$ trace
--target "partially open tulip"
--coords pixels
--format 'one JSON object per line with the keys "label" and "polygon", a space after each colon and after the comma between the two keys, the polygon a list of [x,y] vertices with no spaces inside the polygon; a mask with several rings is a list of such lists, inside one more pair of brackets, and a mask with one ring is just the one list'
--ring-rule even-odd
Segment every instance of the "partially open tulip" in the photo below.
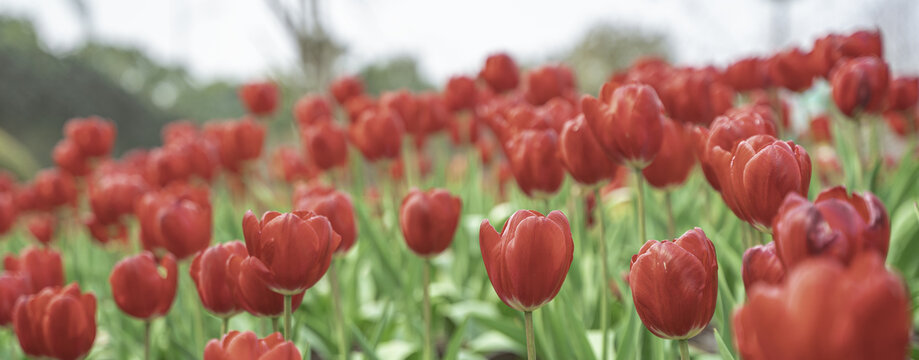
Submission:
{"label": "partially open tulip", "polygon": [[643,169],[642,173],[649,184],[657,188],[666,188],[679,186],[683,184],[696,163],[696,158],[690,132],[687,126],[665,118],[661,149],[651,163]]}
{"label": "partially open tulip", "polygon": [[261,277],[265,279],[271,289],[285,295],[297,294],[313,286],[328,270],[334,252],[341,244],[341,236],[335,233],[327,217],[304,211],[295,211],[290,213],[266,212],[260,221],[250,210],[244,215],[243,224],[246,246],[251,259],[255,262],[255,269]]}
{"label": "partially open tulip", "polygon": [[244,258],[248,256],[245,245],[237,240],[212,246],[197,254],[191,264],[189,272],[191,277],[195,284],[200,299],[204,308],[219,317],[229,317],[244,309],[236,297],[238,284],[238,279],[232,277],[228,270],[228,264],[230,257],[234,255]]}
{"label": "partially open tulip", "polygon": [[258,339],[257,335],[250,331],[241,332],[237,331],[230,331],[219,340],[213,339],[208,342],[204,350],[203,360],[301,360],[301,354],[292,341],[285,341],[278,331],[262,339]]}
{"label": "partially open tulip", "polygon": [[[246,311],[255,316],[266,317],[280,317],[284,310],[284,296],[270,289],[267,280],[262,277],[264,266],[257,259],[232,253],[227,257],[226,270],[230,281],[235,283],[229,285],[234,291],[234,300]],[[292,310],[296,310],[301,303],[305,292],[301,292],[292,296]]]}
{"label": "partially open tulip", "polygon": [[728,170],[716,162],[717,159],[722,157],[729,160],[731,152],[737,143],[750,137],[762,134],[776,136],[774,123],[765,119],[758,113],[749,108],[731,112],[714,120],[708,132],[697,138],[698,144],[703,147],[698,152],[702,169],[706,179],[714,189],[720,191],[719,172]]}
{"label": "partially open tulip", "polygon": [[179,184],[156,192],[147,193],[137,202],[136,211],[141,226],[141,240],[145,249],[153,251],[160,248],[164,248],[179,259],[184,259],[208,247],[211,241],[212,223],[212,211],[207,188],[198,188]]}
{"label": "partially open tulip", "polygon": [[75,282],[63,288],[55,286],[47,288],[37,294],[23,297],[17,301],[13,314],[13,326],[23,352],[34,357],[46,357],[63,360],[76,360],[86,355],[92,347],[96,333],[96,297],[91,293],[83,293]]}
{"label": "partially open tulip", "polygon": [[872,252],[878,254],[882,259],[886,257],[890,238],[890,220],[884,205],[876,196],[869,192],[848,194],[844,187],[838,186],[822,191],[817,197],[814,203],[810,203],[807,199],[796,194],[789,194],[779,210],[774,222],[773,229],[777,252],[786,268],[791,268],[811,257],[831,257],[845,264],[849,263],[860,252]]}
{"label": "partially open tulip", "polygon": [[238,94],[240,99],[246,107],[250,114],[258,116],[268,116],[272,114],[277,106],[279,95],[279,90],[276,84],[272,82],[256,82],[245,84],[241,87]]}
{"label": "partially open tulip", "polygon": [[647,85],[631,84],[615,88],[612,83],[605,83],[598,99],[586,95],[582,100],[584,115],[598,142],[605,151],[608,157],[634,168],[644,168],[654,159],[661,147],[663,136],[663,106],[654,89]]}
{"label": "partially open tulip", "polygon": [[754,284],[765,284],[776,285],[781,283],[785,275],[785,268],[776,253],[775,243],[771,242],[765,245],[758,245],[748,249],[744,252],[742,260],[742,276],[745,288],[749,292]]}
{"label": "partially open tulip", "polygon": [[887,110],[900,111],[905,111],[909,109],[914,108],[919,100],[919,77],[904,77],[896,77],[890,81],[890,87],[887,96]]}
{"label": "partially open tulip", "polygon": [[176,294],[178,275],[176,260],[171,254],[166,254],[158,263],[151,252],[144,253],[122,259],[114,267],[109,277],[109,281],[115,303],[123,312],[138,319],[147,320],[166,315],[171,307]]}
{"label": "partially open tulip", "polygon": [[23,250],[18,257],[11,255],[7,255],[4,259],[4,268],[7,272],[24,275],[28,278],[31,285],[31,289],[30,293],[36,293],[47,287],[59,287],[64,285],[64,272],[60,253],[49,247],[40,247],[29,246]]}
{"label": "partially open tulip", "polygon": [[349,131],[350,139],[361,152],[367,160],[373,162],[379,159],[389,158],[390,159],[398,157],[401,151],[404,127],[400,118],[395,114],[385,109],[377,111],[366,111],[358,118],[357,122],[351,124]]}
{"label": "partially open tulip", "polygon": [[348,155],[348,142],[347,135],[343,129],[338,125],[331,122],[322,122],[301,131],[301,140],[308,156],[312,163],[321,170],[326,170],[336,167],[342,167],[347,163]]}
{"label": "partially open tulip", "polygon": [[495,291],[503,302],[510,307],[519,311],[532,311],[551,301],[558,293],[566,277],[572,261],[574,245],[571,234],[569,223],[565,215],[559,211],[553,211],[546,216],[531,210],[518,210],[506,222],[500,234],[490,224],[486,218],[480,226],[480,246],[487,273]]}
{"label": "partially open tulip", "polygon": [[559,137],[559,156],[562,162],[574,179],[585,185],[591,185],[611,178],[618,165],[606,156],[595,138],[584,117],[581,115],[576,118],[566,122]]}
{"label": "partially open tulip", "polygon": [[97,116],[92,116],[87,118],[76,118],[68,120],[64,127],[65,136],[75,144],[80,154],[85,157],[100,157],[110,155],[116,135],[115,125],[109,120],[104,119]]}
{"label": "partially open tulip", "polygon": [[357,234],[354,209],[351,198],[348,194],[337,190],[331,187],[317,186],[297,187],[294,196],[294,209],[313,212],[328,219],[333,229],[341,238],[341,243],[334,252],[344,254],[354,245]]}
{"label": "partially open tulip", "polygon": [[432,257],[444,251],[452,242],[461,213],[462,202],[459,198],[442,189],[433,189],[423,192],[417,189],[412,189],[405,197],[402,202],[399,213],[399,223],[406,243],[413,252],[422,257]]}
{"label": "partially open tulip", "polygon": [[478,78],[483,80],[496,94],[515,89],[519,82],[519,70],[514,60],[508,55],[504,53],[499,53],[488,56],[484,66],[478,74]]}
{"label": "partially open tulip", "polygon": [[783,284],[756,286],[748,290],[747,303],[736,311],[733,318],[733,332],[738,351],[744,359],[785,359],[789,360],[822,359],[904,359],[908,357],[911,332],[911,311],[909,295],[900,278],[886,270],[882,258],[871,252],[856,257],[848,268],[838,262],[827,259],[810,259],[789,272]]}
{"label": "partially open tulip", "polygon": [[542,105],[557,97],[573,97],[572,93],[575,91],[575,83],[574,76],[571,69],[563,65],[546,65],[529,71],[525,74],[524,91],[524,99],[532,105]]}
{"label": "partially open tulip", "polygon": [[443,94],[444,100],[449,111],[454,112],[474,108],[477,102],[477,91],[475,81],[471,77],[465,76],[455,76],[450,78],[444,88]]}
{"label": "partially open tulip", "polygon": [[564,169],[557,155],[558,147],[558,137],[554,131],[550,129],[542,130],[524,130],[512,135],[511,139],[505,143],[505,151],[513,174],[521,190],[529,196],[556,193],[564,179]]}
{"label": "partially open tulip", "polygon": [[718,285],[718,266],[714,246],[701,229],[697,228],[688,231],[678,238],[671,241],[648,240],[636,254],[632,256],[629,274],[629,284],[636,309],[646,328],[656,336],[667,339],[688,339],[699,333],[711,320],[716,305]]}
{"label": "partially open tulip", "polygon": [[857,112],[878,113],[884,110],[886,96],[889,89],[889,72],[888,65],[881,59],[874,57],[863,57],[843,61],[833,72],[831,80],[833,99],[840,111],[851,118]]}
{"label": "partially open tulip", "polygon": [[45,213],[31,217],[28,222],[27,226],[29,231],[35,240],[42,244],[47,245],[52,241],[55,230],[57,220],[53,215]]}
{"label": "partially open tulip", "polygon": [[296,120],[301,129],[310,126],[323,122],[331,121],[333,118],[332,106],[325,97],[317,95],[305,95],[296,102],[294,106],[293,113]]}
{"label": "partially open tulip", "polygon": [[352,76],[342,76],[333,81],[330,85],[330,91],[338,104],[343,105],[353,98],[364,94],[364,87],[363,83],[359,78]]}
{"label": "partially open tulip", "polygon": [[28,277],[23,274],[19,274],[8,272],[4,272],[0,274],[0,328],[9,325],[12,320],[14,306],[20,297],[28,295],[32,293],[32,289]]}

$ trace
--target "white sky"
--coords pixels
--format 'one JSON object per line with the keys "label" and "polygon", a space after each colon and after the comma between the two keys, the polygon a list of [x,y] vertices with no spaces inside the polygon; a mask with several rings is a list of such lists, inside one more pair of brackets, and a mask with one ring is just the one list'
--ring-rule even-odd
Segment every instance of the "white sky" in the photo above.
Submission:
{"label": "white sky", "polygon": [[[744,55],[768,53],[770,47],[769,28],[772,4],[765,0],[601,0],[579,1],[539,0],[520,1],[488,0],[443,1],[433,0],[324,0],[322,14],[332,35],[349,48],[344,60],[345,70],[355,70],[361,65],[399,54],[415,55],[429,79],[441,84],[450,74],[475,72],[488,54],[502,49],[523,60],[540,60],[571,47],[591,25],[602,22],[623,24],[662,32],[668,35],[679,62],[690,64],[723,63]],[[95,35],[103,41],[136,46],[160,61],[186,66],[197,78],[245,80],[262,77],[274,70],[288,68],[295,64],[295,52],[264,0],[163,0],[153,1],[89,0]],[[886,37],[886,52],[895,72],[919,73],[919,61],[902,60],[919,58],[919,33],[919,0],[794,0],[789,3],[789,39],[785,42],[809,47],[810,41],[826,32],[880,26]],[[82,42],[84,34],[70,0],[2,0],[0,14],[31,17],[42,38],[55,51],[66,51]]]}

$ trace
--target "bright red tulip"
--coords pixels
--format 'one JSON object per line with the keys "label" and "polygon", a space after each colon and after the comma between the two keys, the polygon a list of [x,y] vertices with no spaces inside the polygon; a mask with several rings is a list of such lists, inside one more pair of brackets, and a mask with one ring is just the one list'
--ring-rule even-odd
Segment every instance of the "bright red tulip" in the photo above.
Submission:
{"label": "bright red tulip", "polygon": [[524,91],[524,97],[526,101],[533,105],[542,105],[557,97],[566,97],[573,98],[573,93],[575,90],[575,83],[574,76],[571,69],[563,65],[546,65],[529,71],[525,74]]}
{"label": "bright red tulip", "polygon": [[57,287],[46,288],[38,294],[22,297],[17,302],[13,312],[13,326],[23,352],[34,357],[46,357],[63,360],[76,360],[86,355],[92,347],[96,333],[96,313],[97,301],[92,293],[82,293],[75,282],[63,288]]}
{"label": "bright red tulip", "polygon": [[294,194],[294,209],[304,211],[311,211],[318,215],[325,216],[329,221],[333,229],[341,238],[341,242],[335,252],[344,254],[354,245],[357,234],[354,209],[351,198],[348,194],[337,190],[331,187],[315,186],[308,187],[298,187]]}
{"label": "bright red tulip", "polygon": [[731,152],[737,143],[750,137],[762,134],[774,136],[776,135],[774,122],[768,121],[751,109],[735,111],[715,119],[706,135],[697,137],[698,144],[703,146],[699,153],[701,166],[707,180],[714,189],[720,191],[721,187],[718,171],[726,170],[716,168],[716,161],[720,158],[730,159]]}
{"label": "bright red tulip", "polygon": [[26,275],[5,272],[0,274],[0,326],[6,326],[10,324],[12,320],[14,306],[20,297],[28,295],[32,293],[32,288]]}
{"label": "bright red tulip", "polygon": [[558,293],[566,277],[572,261],[574,245],[571,234],[569,223],[565,215],[559,211],[553,211],[546,216],[531,210],[519,210],[508,219],[499,235],[486,218],[480,226],[480,246],[487,273],[495,291],[505,304],[518,311],[532,311],[551,301]]}
{"label": "bright red tulip", "polygon": [[646,328],[658,337],[669,339],[687,339],[696,335],[710,322],[716,305],[718,285],[718,266],[714,245],[699,227],[688,231],[678,238],[671,241],[648,240],[636,254],[632,256],[629,275],[629,284],[636,309]]}
{"label": "bright red tulip", "polygon": [[574,179],[583,184],[590,185],[611,178],[617,167],[615,163],[607,158],[587,124],[584,116],[580,115],[576,118],[565,123],[564,127],[559,136],[559,148],[558,152],[563,164]]}
{"label": "bright red tulip", "polygon": [[663,136],[663,106],[654,89],[647,85],[633,84],[625,85],[614,89],[612,83],[606,83],[601,90],[600,99],[585,96],[581,102],[585,117],[596,138],[608,157],[633,168],[644,168],[654,159],[661,147]]}
{"label": "bright red tulip", "polygon": [[48,245],[53,239],[57,220],[53,215],[45,213],[34,216],[29,219],[27,226],[29,231],[35,240],[44,245]]}
{"label": "bright red tulip", "polygon": [[252,331],[241,332],[233,330],[229,332],[219,340],[213,339],[208,342],[204,350],[203,360],[301,360],[301,354],[292,341],[285,340],[278,331],[260,340]]}
{"label": "bright red tulip", "polygon": [[333,253],[337,250],[341,242],[341,236],[335,233],[327,217],[304,211],[296,211],[289,213],[268,212],[263,215],[261,221],[249,210],[243,218],[243,229],[247,249],[259,276],[266,281],[272,290],[285,295],[297,294],[313,286],[325,273],[330,265]]}
{"label": "bright red tulip", "polygon": [[757,57],[747,57],[739,60],[731,64],[725,69],[723,77],[724,81],[737,91],[746,91],[764,89],[769,85],[769,75],[766,61]]}
{"label": "bright red tulip", "polygon": [[49,247],[38,247],[30,246],[22,250],[18,258],[14,255],[7,255],[4,259],[4,269],[10,273],[23,275],[27,277],[31,286],[31,290],[30,295],[36,293],[47,287],[59,287],[64,285],[64,275],[63,266],[60,253]]}
{"label": "bright red tulip", "polygon": [[776,285],[781,283],[785,276],[785,269],[776,252],[775,242],[771,242],[765,245],[758,245],[748,249],[744,252],[742,260],[742,276],[745,288],[749,294],[754,284],[765,284]]}
{"label": "bright red tulip", "polygon": [[380,111],[365,111],[356,122],[351,124],[349,131],[350,139],[361,152],[367,160],[373,162],[379,159],[398,157],[401,151],[402,143],[402,136],[404,129],[402,122],[398,116],[386,110]]}
{"label": "bright red tulip", "polygon": [[459,198],[442,189],[433,189],[423,192],[417,189],[412,189],[404,198],[400,207],[399,216],[399,222],[406,244],[416,254],[423,257],[432,257],[439,254],[449,247],[453,240],[455,232],[461,213],[462,203]]}
{"label": "bright red tulip", "polygon": [[231,256],[237,256],[243,258],[248,256],[244,243],[237,240],[212,246],[197,254],[191,264],[189,272],[191,277],[195,284],[200,299],[204,308],[219,317],[229,317],[244,309],[236,295],[238,290],[238,279],[231,276],[228,269],[228,263]]}
{"label": "bright red tulip", "polygon": [[344,130],[337,125],[331,122],[322,122],[301,131],[301,137],[302,143],[311,162],[321,170],[326,170],[336,167],[344,166],[347,162],[348,157],[347,136]]}
{"label": "bright red tulip", "polygon": [[240,99],[246,107],[249,113],[258,116],[270,116],[275,110],[278,104],[279,92],[277,85],[272,82],[255,82],[245,84],[241,87],[238,94]]}
{"label": "bright red tulip", "polygon": [[92,170],[88,160],[80,151],[77,144],[71,139],[65,138],[58,142],[54,147],[52,151],[52,155],[55,165],[62,170],[73,176],[80,177],[88,175]]}
{"label": "bright red tulip", "polygon": [[158,263],[151,252],[144,253],[122,259],[114,267],[110,275],[109,280],[114,301],[123,312],[138,319],[147,320],[166,315],[171,307],[176,294],[178,275],[176,260],[171,254],[166,254]]}
{"label": "bright red tulip", "polygon": [[496,94],[515,89],[519,82],[519,70],[514,60],[508,55],[504,53],[499,53],[488,56],[484,65],[477,77],[483,80]]}
{"label": "bright red tulip", "polygon": [[324,97],[319,95],[314,95],[308,94],[299,99],[294,105],[293,114],[297,122],[301,129],[307,127],[323,122],[331,121],[333,118],[332,104]]}
{"label": "bright red tulip", "polygon": [[884,110],[886,95],[889,88],[889,71],[888,66],[883,60],[873,57],[861,57],[842,62],[833,72],[831,80],[833,99],[840,111],[851,118],[857,112],[878,113]]}
{"label": "bright red tulip", "polygon": [[338,104],[343,105],[353,98],[364,94],[364,87],[363,83],[359,78],[352,76],[343,76],[338,78],[330,84],[330,91]]}
{"label": "bright red tulip", "polygon": [[543,130],[526,130],[515,133],[510,140],[505,143],[505,151],[514,176],[521,190],[529,196],[555,193],[560,187],[565,175],[564,169],[558,155],[558,137],[554,131],[550,129]]}
{"label": "bright red tulip", "polygon": [[683,184],[696,163],[696,158],[690,133],[687,126],[665,118],[661,149],[651,163],[643,169],[642,173],[649,184],[657,188],[677,187]]}
{"label": "bright red tulip", "polygon": [[116,131],[114,123],[109,120],[101,118],[97,116],[92,116],[87,118],[76,118],[68,120],[64,127],[64,133],[67,139],[71,140],[76,146],[80,154],[84,157],[101,157],[109,155],[111,153],[116,135]]}
{"label": "bright red tulip", "polygon": [[475,81],[471,77],[465,76],[456,76],[449,79],[443,91],[443,97],[446,105],[449,111],[454,112],[462,110],[471,110],[476,106],[477,100],[477,91]]}
{"label": "bright red tulip", "polygon": [[748,290],[747,303],[733,313],[734,337],[739,352],[744,359],[776,359],[799,360],[850,359],[904,359],[908,357],[911,329],[910,299],[901,279],[886,270],[882,259],[878,255],[868,253],[856,257],[848,268],[834,261],[826,259],[812,259],[791,270],[782,285],[760,285]]}
{"label": "bright red tulip", "polygon": [[212,210],[207,188],[194,187],[180,184],[163,189],[158,192],[151,192],[144,195],[136,204],[136,213],[140,224],[142,244],[146,250],[154,251],[163,248],[173,254],[179,259],[184,259],[208,247],[211,241],[212,227]]}
{"label": "bright red tulip", "polygon": [[814,69],[810,64],[811,62],[807,54],[803,52],[798,48],[794,48],[775,54],[768,61],[768,68],[771,81],[774,86],[782,87],[795,92],[801,92],[811,87],[814,78],[816,74]]}
{"label": "bright red tulip", "polygon": [[887,96],[887,110],[900,111],[906,111],[915,107],[919,99],[919,77],[898,77],[890,80],[890,87]]}
{"label": "bright red tulip", "polygon": [[[267,317],[280,317],[284,310],[284,296],[270,289],[266,277],[261,276],[268,270],[259,260],[251,257],[231,253],[225,265],[229,280],[236,283],[229,286],[234,290],[234,300],[245,310],[254,316]],[[292,311],[296,310],[302,301],[305,291],[292,296]]]}

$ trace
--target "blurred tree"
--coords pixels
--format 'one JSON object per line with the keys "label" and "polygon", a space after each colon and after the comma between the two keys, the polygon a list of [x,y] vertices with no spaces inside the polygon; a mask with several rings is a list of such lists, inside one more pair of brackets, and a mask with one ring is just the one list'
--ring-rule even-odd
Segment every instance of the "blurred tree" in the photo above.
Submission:
{"label": "blurred tree", "polygon": [[670,50],[665,36],[640,29],[604,24],[599,24],[590,28],[571,50],[557,58],[575,69],[577,84],[581,91],[588,93],[596,93],[613,72],[627,67],[639,57],[652,55],[666,59],[670,59]]}
{"label": "blurred tree", "polygon": [[305,75],[305,84],[308,89],[325,89],[330,81],[332,75],[331,71],[336,61],[344,52],[345,48],[333,40],[325,28],[320,15],[319,0],[301,0],[295,1],[273,0],[265,0],[268,6],[280,21],[283,28],[295,44],[302,69]]}
{"label": "blurred tree", "polygon": [[377,95],[386,90],[403,89],[414,91],[430,90],[434,87],[423,77],[419,70],[417,61],[410,56],[403,55],[379,62],[367,65],[358,72],[359,76],[364,80],[366,89],[369,93]]}

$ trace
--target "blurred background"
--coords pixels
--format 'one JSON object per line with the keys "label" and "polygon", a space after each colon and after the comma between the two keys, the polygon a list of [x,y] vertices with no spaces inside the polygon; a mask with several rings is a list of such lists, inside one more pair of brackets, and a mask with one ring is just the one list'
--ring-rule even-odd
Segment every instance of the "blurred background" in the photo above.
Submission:
{"label": "blurred background", "polygon": [[[640,55],[655,55],[682,65],[723,65],[742,56],[764,54],[781,47],[799,45],[807,49],[814,39],[829,32],[849,32],[855,29],[880,28],[885,41],[885,56],[896,74],[919,74],[919,0],[782,0],[516,1],[472,0],[447,2],[418,0],[183,0],[139,1],[103,0],[3,0],[0,6],[0,166],[24,178],[52,162],[49,155],[66,119],[96,114],[116,121],[119,133],[116,155],[128,148],[157,146],[160,126],[176,118],[203,121],[244,115],[235,91],[242,82],[269,79],[281,85],[283,110],[305,93],[321,89],[338,74],[357,74],[363,78],[370,93],[402,88],[417,90],[439,87],[453,74],[475,74],[488,54],[505,50],[524,67],[550,62],[565,62],[575,70],[580,90],[593,94],[613,71],[627,66]],[[281,113],[273,124],[275,132],[290,130],[290,113]]]}

